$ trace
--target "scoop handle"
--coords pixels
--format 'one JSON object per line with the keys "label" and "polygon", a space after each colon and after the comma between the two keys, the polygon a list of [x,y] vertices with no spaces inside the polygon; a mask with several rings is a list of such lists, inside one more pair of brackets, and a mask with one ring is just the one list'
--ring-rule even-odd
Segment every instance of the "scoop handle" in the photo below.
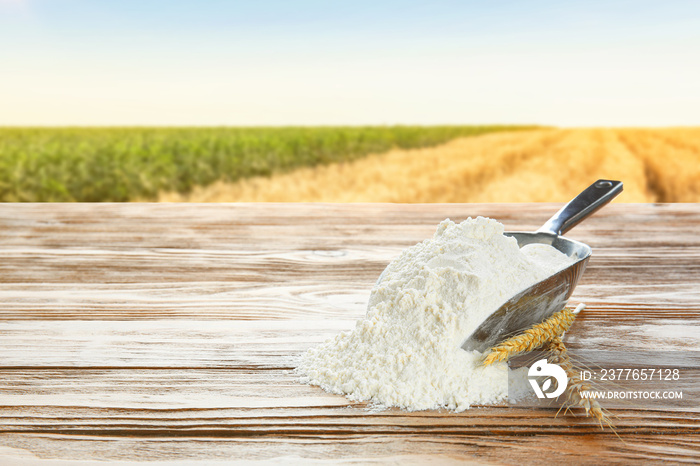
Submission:
{"label": "scoop handle", "polygon": [[608,203],[623,191],[623,183],[619,181],[600,179],[587,188],[567,204],[555,214],[537,231],[542,232],[551,233],[557,235],[562,235],[586,218]]}

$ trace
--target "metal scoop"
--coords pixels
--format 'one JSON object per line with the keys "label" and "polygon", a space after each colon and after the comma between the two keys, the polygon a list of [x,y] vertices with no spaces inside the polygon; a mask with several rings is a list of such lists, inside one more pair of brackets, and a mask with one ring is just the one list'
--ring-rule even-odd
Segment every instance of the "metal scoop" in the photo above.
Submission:
{"label": "metal scoop", "polygon": [[592,252],[591,248],[586,244],[560,236],[616,197],[624,189],[621,181],[601,180],[595,182],[562,208],[536,232],[505,232],[504,235],[514,237],[520,247],[534,243],[547,244],[577,260],[574,263],[551,276],[531,286],[512,297],[486,319],[462,344],[462,348],[468,351],[475,350],[482,352],[494,346],[500,342],[546,319],[556,312],[563,309],[584,271]]}

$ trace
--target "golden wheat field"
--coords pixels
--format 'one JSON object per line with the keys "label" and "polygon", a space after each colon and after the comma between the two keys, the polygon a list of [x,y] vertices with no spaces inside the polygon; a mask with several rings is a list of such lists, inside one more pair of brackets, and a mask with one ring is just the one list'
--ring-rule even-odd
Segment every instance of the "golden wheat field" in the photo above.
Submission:
{"label": "golden wheat field", "polygon": [[235,183],[216,183],[210,186],[197,188],[189,194],[163,193],[158,200],[169,202],[258,202],[391,202],[414,203],[454,202],[561,202],[568,200],[597,178],[619,179],[625,183],[625,192],[618,198],[618,202],[700,202],[700,128],[671,129],[549,129],[521,132],[489,134],[477,137],[456,139],[442,145],[426,149],[395,150],[382,154],[371,155],[356,161],[301,169],[277,176],[249,178]]}

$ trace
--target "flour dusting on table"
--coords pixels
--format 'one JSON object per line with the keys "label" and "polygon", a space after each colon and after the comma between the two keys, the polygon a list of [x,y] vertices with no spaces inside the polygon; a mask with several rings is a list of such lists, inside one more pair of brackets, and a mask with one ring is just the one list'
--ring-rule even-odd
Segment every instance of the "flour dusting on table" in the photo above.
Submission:
{"label": "flour dusting on table", "polygon": [[505,401],[508,391],[508,369],[504,362],[484,368],[479,362],[480,353],[463,351],[459,346],[483,320],[514,294],[570,264],[573,260],[549,246],[536,245],[519,248],[514,238],[503,236],[504,226],[493,219],[479,217],[457,224],[448,219],[440,223],[433,237],[407,249],[388,267],[381,281],[372,291],[365,317],[358,321],[354,329],[339,334],[305,353],[297,369],[304,382],[319,386],[329,392],[346,395],[350,400],[369,401],[382,406],[396,406],[411,410],[446,408],[461,411],[475,404],[492,404]]}

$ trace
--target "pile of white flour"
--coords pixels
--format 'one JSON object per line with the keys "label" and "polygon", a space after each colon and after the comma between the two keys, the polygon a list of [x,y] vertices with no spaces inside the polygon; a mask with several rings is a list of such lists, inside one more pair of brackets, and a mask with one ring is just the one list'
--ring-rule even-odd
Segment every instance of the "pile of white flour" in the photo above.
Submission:
{"label": "pile of white flour", "polygon": [[460,346],[484,319],[514,294],[570,264],[573,260],[548,245],[530,245],[519,249],[515,239],[503,236],[504,226],[493,219],[479,217],[456,224],[448,219],[440,223],[433,237],[405,250],[387,269],[381,282],[372,290],[365,318],[357,322],[354,330],[341,333],[305,353],[298,368],[304,382],[319,386],[332,393],[344,394],[352,400],[369,401],[382,406],[396,406],[412,410],[443,408],[463,410],[474,404],[492,404],[506,400],[508,389],[508,370],[505,362],[484,368],[479,362],[480,353],[463,351]]}

